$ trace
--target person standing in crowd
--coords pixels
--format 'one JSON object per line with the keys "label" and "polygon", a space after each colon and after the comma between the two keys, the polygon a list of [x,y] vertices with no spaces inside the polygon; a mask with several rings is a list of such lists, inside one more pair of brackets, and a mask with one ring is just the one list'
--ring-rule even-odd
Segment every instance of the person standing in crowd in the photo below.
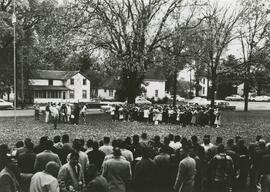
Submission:
{"label": "person standing in crowd", "polygon": [[60,167],[61,165],[61,163],[59,158],[57,154],[56,154],[51,151],[53,146],[53,142],[51,140],[47,140],[46,142],[45,149],[44,151],[38,154],[37,154],[34,166],[34,170],[37,171],[42,171],[44,170],[46,165],[49,161],[53,161],[59,164]]}
{"label": "person standing in crowd", "polygon": [[6,158],[4,160],[5,167],[4,168],[0,173],[0,191],[3,192],[18,192],[20,191],[19,180],[18,181],[19,175],[19,171],[17,165],[17,161],[14,156],[6,156]]}
{"label": "person standing in crowd", "polygon": [[82,116],[83,124],[86,124],[86,114],[87,106],[84,104],[80,112],[81,118]]}
{"label": "person standing in crowd", "polygon": [[30,192],[45,192],[43,191],[50,192],[59,192],[59,185],[57,179],[56,179],[58,174],[59,168],[59,164],[53,161],[51,161],[47,163],[44,171],[35,173],[31,179],[30,190]]}
{"label": "person standing in crowd", "polygon": [[215,114],[215,120],[214,124],[216,125],[216,128],[219,128],[221,124],[221,112],[219,108],[217,108],[214,114]]}
{"label": "person standing in crowd", "polygon": [[35,120],[39,120],[40,106],[37,102],[34,104],[34,110],[35,114],[34,112],[35,116]]}
{"label": "person standing in crowd", "polygon": [[50,112],[50,110],[51,104],[48,102],[45,108],[45,123],[49,123],[51,110]]}
{"label": "person standing in crowd", "polygon": [[85,192],[109,192],[109,186],[107,180],[100,174],[99,173],[96,166],[94,164],[90,164],[88,171],[87,169],[86,180],[86,187]]}
{"label": "person standing in crowd", "polygon": [[232,185],[234,168],[233,162],[230,156],[228,156],[225,152],[225,148],[223,144],[220,144],[217,148],[217,154],[212,158],[210,162],[211,174],[211,186],[212,192],[218,192],[216,191],[222,192],[226,192],[232,189]]}
{"label": "person standing in crowd", "polygon": [[98,149],[101,151],[105,153],[105,155],[108,155],[113,153],[113,148],[110,144],[110,138],[108,137],[104,137],[103,140],[103,145]]}
{"label": "person standing in crowd", "polygon": [[106,161],[104,161],[102,174],[107,180],[109,184],[109,192],[127,192],[132,178],[131,171],[131,167],[129,162],[121,158],[121,153],[120,148],[116,147],[115,146],[113,154],[113,158],[110,159]]}
{"label": "person standing in crowd", "polygon": [[56,104],[54,103],[51,107],[50,109],[52,118],[53,118],[54,129],[57,129],[57,125],[59,116],[59,112],[57,108],[56,109]]}
{"label": "person standing in crowd", "polygon": [[70,123],[71,111],[72,113],[71,107],[69,103],[67,103],[66,108],[67,108],[66,111],[67,119],[67,123]]}
{"label": "person standing in crowd", "polygon": [[189,156],[189,149],[187,145],[183,146],[184,158],[179,164],[178,169],[178,171],[174,186],[174,190],[177,192],[193,192],[195,179],[196,171],[196,163],[194,159]]}
{"label": "person standing in crowd", "polygon": [[75,151],[71,153],[70,156],[68,163],[67,163],[60,168],[58,176],[58,180],[61,192],[76,191],[82,191],[83,188],[85,184],[84,179],[84,172],[79,162],[79,154]]}

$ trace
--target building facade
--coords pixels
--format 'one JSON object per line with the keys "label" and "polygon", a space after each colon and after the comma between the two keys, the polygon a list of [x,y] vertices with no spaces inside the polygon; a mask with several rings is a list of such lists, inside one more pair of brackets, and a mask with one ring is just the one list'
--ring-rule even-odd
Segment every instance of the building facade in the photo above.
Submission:
{"label": "building facade", "polygon": [[54,103],[65,102],[77,103],[78,102],[90,102],[90,80],[78,71],[66,71],[44,70],[38,70],[33,72],[29,81],[29,87],[31,92],[33,102],[41,103],[54,102]]}

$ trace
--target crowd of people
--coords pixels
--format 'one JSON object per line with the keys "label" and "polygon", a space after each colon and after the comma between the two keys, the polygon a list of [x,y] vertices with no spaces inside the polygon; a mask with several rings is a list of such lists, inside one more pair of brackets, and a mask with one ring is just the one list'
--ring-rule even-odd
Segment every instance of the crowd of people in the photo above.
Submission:
{"label": "crowd of people", "polygon": [[[77,125],[79,124],[80,116],[82,119],[82,121],[85,125],[86,121],[86,112],[87,106],[84,104],[80,105],[82,104],[75,103],[73,106],[69,103],[57,103],[59,104],[49,102],[45,107],[45,123],[50,123],[51,121],[54,125],[54,129],[57,129],[57,124],[60,123],[69,123]],[[40,107],[41,106],[37,103],[34,104],[35,116],[35,120],[39,120],[41,111]]]}
{"label": "crowd of people", "polygon": [[16,147],[12,150],[5,144],[0,144],[0,192],[6,192],[45,192],[131,192],[211,192],[244,191],[259,191],[266,192],[270,190],[270,145],[261,136],[257,136],[255,142],[247,145],[240,136],[225,141],[218,136],[212,144],[210,135],[205,135],[201,143],[196,135],[188,138],[170,134],[162,140],[158,135],[150,139],[145,132],[141,136],[137,135],[123,139],[116,139],[112,140],[108,137],[104,137],[102,141],[94,141],[90,139],[86,142],[82,139],[74,139],[71,143],[68,135],[56,136],[51,141],[47,136],[41,137],[38,145],[34,145],[30,138],[17,142]]}
{"label": "crowd of people", "polygon": [[110,110],[110,115],[111,113],[112,120],[126,121],[130,121],[149,122],[156,124],[162,123],[171,124],[179,124],[183,126],[189,125],[200,126],[206,126],[204,125],[215,126],[220,127],[221,112],[218,108],[214,109],[209,106],[189,105],[179,105],[174,107],[170,105],[128,105],[130,106],[122,105],[113,105]]}

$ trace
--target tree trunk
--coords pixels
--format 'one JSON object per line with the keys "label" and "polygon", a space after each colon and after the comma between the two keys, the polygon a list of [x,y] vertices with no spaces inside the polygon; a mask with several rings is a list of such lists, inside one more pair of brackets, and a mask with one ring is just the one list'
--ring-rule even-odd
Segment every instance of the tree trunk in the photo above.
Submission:
{"label": "tree trunk", "polygon": [[210,94],[211,104],[212,109],[214,106],[215,98],[216,84],[216,78],[217,78],[216,74],[216,70],[214,69],[213,68],[211,72],[212,72],[211,78],[212,76],[211,80],[212,82],[212,86]]}
{"label": "tree trunk", "polygon": [[173,89],[173,106],[176,106],[176,99],[177,85],[177,70],[175,70],[174,73]]}

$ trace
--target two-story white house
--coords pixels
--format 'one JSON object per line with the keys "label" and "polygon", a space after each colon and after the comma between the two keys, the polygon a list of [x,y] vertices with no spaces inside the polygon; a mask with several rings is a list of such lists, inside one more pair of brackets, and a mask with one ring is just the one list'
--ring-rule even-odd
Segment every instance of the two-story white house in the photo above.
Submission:
{"label": "two-story white house", "polygon": [[90,80],[84,75],[78,71],[67,71],[45,70],[37,70],[32,72],[29,81],[29,88],[32,93],[33,98],[33,102],[41,103],[54,102],[58,103],[59,102],[69,102],[73,103],[82,102],[90,102]]}

